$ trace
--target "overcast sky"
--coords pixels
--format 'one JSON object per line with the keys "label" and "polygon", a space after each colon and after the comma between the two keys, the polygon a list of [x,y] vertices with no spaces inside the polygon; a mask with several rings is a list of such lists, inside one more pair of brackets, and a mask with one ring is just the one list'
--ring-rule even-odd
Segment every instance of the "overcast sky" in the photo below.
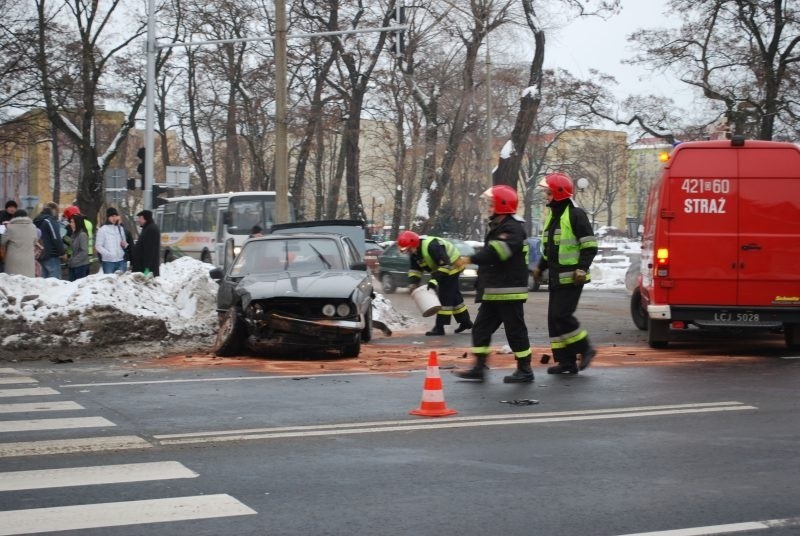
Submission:
{"label": "overcast sky", "polygon": [[548,34],[545,61],[546,67],[562,67],[578,78],[586,78],[591,68],[614,76],[620,85],[615,92],[619,98],[632,94],[653,94],[672,97],[680,107],[689,107],[693,96],[687,86],[676,81],[674,77],[654,74],[643,67],[624,64],[620,62],[635,55],[631,44],[626,38],[637,29],[677,26],[676,18],[665,15],[668,0],[622,0],[622,13],[606,21],[598,18],[585,18],[572,23],[562,29]]}

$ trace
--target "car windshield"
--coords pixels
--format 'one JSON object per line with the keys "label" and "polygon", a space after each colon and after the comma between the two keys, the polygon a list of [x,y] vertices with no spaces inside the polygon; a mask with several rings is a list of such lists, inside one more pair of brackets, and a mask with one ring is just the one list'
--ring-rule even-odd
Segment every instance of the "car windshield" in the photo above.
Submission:
{"label": "car windshield", "polygon": [[325,270],[340,270],[344,268],[345,264],[336,240],[323,238],[289,238],[285,239],[251,240],[246,243],[231,269],[230,276],[235,277],[240,277],[248,275],[292,271],[311,272]]}

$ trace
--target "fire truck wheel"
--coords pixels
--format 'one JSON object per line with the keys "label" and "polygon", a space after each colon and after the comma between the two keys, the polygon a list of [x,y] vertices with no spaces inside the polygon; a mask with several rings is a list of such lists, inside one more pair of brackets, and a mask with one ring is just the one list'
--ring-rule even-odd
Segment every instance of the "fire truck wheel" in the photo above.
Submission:
{"label": "fire truck wheel", "polygon": [[784,326],[784,330],[785,340],[787,348],[794,350],[800,349],[800,324],[794,323],[785,323]]}

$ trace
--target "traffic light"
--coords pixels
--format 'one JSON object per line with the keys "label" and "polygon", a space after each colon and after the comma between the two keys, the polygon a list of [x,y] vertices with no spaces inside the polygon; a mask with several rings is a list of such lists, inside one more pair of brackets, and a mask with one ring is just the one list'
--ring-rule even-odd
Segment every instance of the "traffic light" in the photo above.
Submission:
{"label": "traffic light", "polygon": [[155,209],[169,202],[165,199],[160,197],[160,194],[167,192],[167,188],[154,184],[152,188],[152,209]]}
{"label": "traffic light", "polygon": [[[393,37],[389,38],[390,49],[394,54],[396,56],[402,56],[405,52],[405,30],[395,30]],[[391,17],[393,21],[393,25],[397,26],[406,24],[405,6],[401,4],[391,11]]]}
{"label": "traffic light", "polygon": [[145,165],[146,151],[144,147],[140,147],[137,152],[137,156],[141,161],[137,166],[137,172],[139,173],[141,180],[141,188],[144,192],[145,188]]}

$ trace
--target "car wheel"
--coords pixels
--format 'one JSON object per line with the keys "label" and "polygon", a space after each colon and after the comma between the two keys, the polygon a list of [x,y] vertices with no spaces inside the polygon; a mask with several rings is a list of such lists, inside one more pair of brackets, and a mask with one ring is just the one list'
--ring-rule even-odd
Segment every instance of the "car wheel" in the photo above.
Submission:
{"label": "car wheel", "polygon": [[651,348],[658,349],[662,349],[668,347],[669,331],[670,322],[667,320],[655,320],[651,318],[648,318],[648,343]]}
{"label": "car wheel", "polygon": [[365,315],[365,326],[361,333],[361,342],[367,343],[371,341],[372,337],[373,322],[372,317],[372,306],[370,303],[370,307]]}
{"label": "car wheel", "polygon": [[240,310],[236,307],[231,307],[228,311],[222,314],[214,347],[214,351],[217,356],[231,356],[239,354],[241,352],[246,333],[246,327],[242,319]]}
{"label": "car wheel", "polygon": [[787,348],[793,350],[800,349],[800,324],[796,323],[785,323],[784,326],[784,331],[785,341]]}
{"label": "car wheel", "polygon": [[384,294],[390,294],[395,292],[397,286],[392,275],[388,273],[384,273],[381,277],[381,283]]}
{"label": "car wheel", "polygon": [[631,297],[630,306],[631,317],[635,326],[642,331],[646,331],[648,328],[648,317],[647,312],[643,306],[641,295],[641,289],[638,287],[634,289]]}
{"label": "car wheel", "polygon": [[361,341],[361,337],[360,333],[356,334],[354,343],[343,346],[341,353],[342,357],[349,358],[356,357],[360,354]]}

